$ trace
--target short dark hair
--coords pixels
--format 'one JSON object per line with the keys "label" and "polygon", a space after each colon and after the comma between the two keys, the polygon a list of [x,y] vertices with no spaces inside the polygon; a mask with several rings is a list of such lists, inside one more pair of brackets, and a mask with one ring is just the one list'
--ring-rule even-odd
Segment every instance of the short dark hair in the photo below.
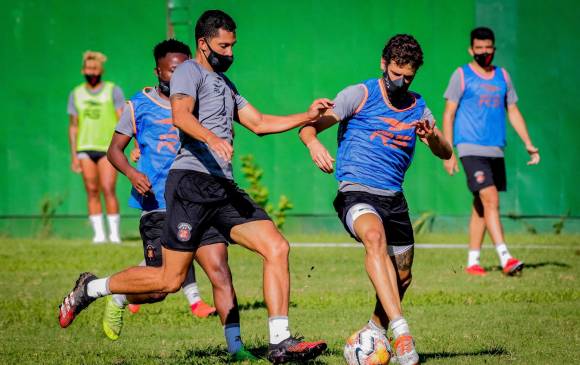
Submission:
{"label": "short dark hair", "polygon": [[406,34],[398,34],[390,39],[385,46],[382,53],[382,57],[388,64],[393,60],[397,65],[402,66],[409,64],[416,70],[423,64],[423,52],[418,42],[413,36]]}
{"label": "short dark hair", "polygon": [[190,57],[192,56],[191,51],[189,46],[182,42],[178,41],[175,39],[169,39],[161,42],[156,45],[153,50],[153,53],[156,64],[158,64],[158,61],[169,53],[179,53],[184,54]]}
{"label": "short dark hair", "polygon": [[495,42],[495,38],[494,33],[490,28],[486,27],[477,27],[471,31],[470,38],[470,44],[473,45],[474,39],[483,40],[491,40],[494,44]]}
{"label": "short dark hair", "polygon": [[203,13],[198,20],[195,27],[195,32],[196,44],[198,39],[203,38],[210,39],[218,35],[219,29],[223,29],[230,32],[235,32],[236,28],[236,24],[230,16],[221,10],[208,10]]}

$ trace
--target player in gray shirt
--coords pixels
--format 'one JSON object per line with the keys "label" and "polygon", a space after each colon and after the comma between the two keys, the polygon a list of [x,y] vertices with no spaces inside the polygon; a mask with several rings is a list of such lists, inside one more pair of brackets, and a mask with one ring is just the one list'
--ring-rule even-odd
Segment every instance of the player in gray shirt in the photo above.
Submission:
{"label": "player in gray shirt", "polygon": [[[326,349],[326,343],[322,341],[309,342],[291,335],[288,318],[290,286],[288,261],[289,245],[263,209],[233,182],[231,163],[234,119],[257,135],[283,132],[312,122],[333,105],[329,99],[316,99],[306,112],[287,116],[277,116],[262,114],[239,95],[234,85],[224,74],[233,62],[233,47],[236,42],[235,23],[231,17],[218,9],[204,12],[197,21],[195,32],[197,47],[194,59],[178,66],[172,77],[170,87],[173,124],[179,128],[182,145],[167,179],[165,194],[167,206],[166,228],[162,239],[163,249],[162,268],[134,267],[109,277],[100,279],[89,273],[81,274],[74,288],[60,306],[61,327],[68,326],[81,311],[97,298],[114,293],[134,294],[153,293],[170,293],[179,290],[197,249],[198,237],[209,226],[213,226],[228,239],[260,255],[263,259],[263,290],[268,311],[270,342],[267,357],[273,364],[314,359]],[[223,273],[227,273],[227,263],[222,263]]]}

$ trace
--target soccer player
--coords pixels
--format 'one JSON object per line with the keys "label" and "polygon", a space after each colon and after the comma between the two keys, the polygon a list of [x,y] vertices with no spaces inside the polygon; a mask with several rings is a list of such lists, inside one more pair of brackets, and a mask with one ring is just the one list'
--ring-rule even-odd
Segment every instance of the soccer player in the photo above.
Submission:
{"label": "soccer player", "polygon": [[101,80],[106,60],[106,56],[99,52],[88,51],[83,54],[83,62],[81,71],[86,81],[74,88],[70,94],[68,102],[70,151],[72,160],[71,168],[73,172],[82,174],[87,197],[89,218],[94,232],[93,243],[97,244],[106,242],[106,238],[99,191],[103,191],[109,228],[109,241],[113,243],[121,243],[119,231],[120,220],[119,207],[115,192],[116,176],[116,171],[105,157],[111,138],[112,133],[123,108],[125,102],[122,90],[116,85],[111,82]]}
{"label": "soccer player", "polygon": [[386,328],[391,327],[395,339],[394,346],[399,363],[405,365],[418,363],[419,359],[408,324],[403,316],[401,301],[411,281],[411,270],[414,252],[414,238],[406,201],[402,189],[405,173],[412,161],[417,137],[428,146],[433,154],[443,159],[449,158],[452,153],[451,147],[436,126],[431,113],[422,97],[408,89],[423,61],[423,53],[419,44],[411,35],[399,34],[390,39],[383,50],[381,60],[382,78],[374,78],[348,87],[339,92],[334,101],[334,108],[328,110],[316,123],[301,128],[300,137],[309,150],[314,162],[323,172],[330,173],[334,170],[332,157],[318,139],[317,134],[339,122],[335,178],[339,181],[338,193],[333,205],[347,232],[366,247],[365,268],[376,292],[377,300],[371,319],[365,327],[386,335]]}
{"label": "soccer player", "polygon": [[[471,43],[468,52],[474,58],[471,62],[458,68],[453,74],[444,95],[446,101],[443,119],[444,136],[455,145],[466,174],[468,187],[474,196],[469,231],[470,240],[466,273],[473,275],[486,275],[486,271],[480,264],[480,252],[486,229],[494,243],[503,271],[507,275],[514,275],[523,269],[523,263],[510,255],[506,245],[499,213],[499,191],[505,191],[507,186],[504,158],[504,148],[506,144],[506,132],[505,123],[506,113],[512,125],[523,142],[530,157],[529,165],[539,164],[540,158],[539,152],[529,137],[525,121],[517,105],[518,97],[506,69],[492,65],[495,51],[493,30],[481,26],[471,31]],[[444,162],[444,168],[451,176],[460,170],[454,154],[450,159]]]}
{"label": "soccer player", "polygon": [[[163,262],[161,267],[134,267],[100,280],[90,273],[81,274],[73,289],[65,298],[59,309],[61,327],[67,327],[79,313],[97,298],[114,293],[136,294],[155,293],[170,293],[178,290],[194,257],[203,266],[200,256],[204,252],[214,258],[217,244],[196,248],[196,242],[207,227],[213,226],[228,239],[259,254],[263,259],[263,291],[268,311],[270,340],[267,358],[274,363],[311,360],[326,350],[326,342],[308,342],[291,335],[288,317],[289,295],[289,245],[268,216],[233,180],[231,159],[233,152],[233,120],[237,121],[257,135],[283,132],[311,122],[332,105],[328,99],[316,99],[306,112],[287,116],[274,116],[260,113],[239,94],[233,84],[224,74],[233,62],[233,47],[236,42],[236,24],[230,16],[219,10],[212,10],[204,12],[196,23],[195,34],[197,47],[194,59],[182,63],[173,74],[170,87],[173,124],[180,129],[181,147],[168,175],[165,193],[167,207],[166,228],[162,239],[163,249]],[[215,300],[219,312],[227,312],[234,306],[233,302]],[[222,283],[229,279],[224,277]]]}
{"label": "soccer player", "polygon": [[[156,66],[154,70],[159,82],[156,88],[147,87],[132,97],[123,111],[108,151],[108,158],[115,167],[129,178],[133,186],[129,202],[130,206],[141,210],[140,231],[143,242],[144,260],[145,265],[158,267],[162,265],[161,236],[165,223],[165,200],[163,195],[168,171],[180,146],[177,130],[171,123],[171,107],[169,101],[169,82],[175,68],[180,64],[191,57],[191,52],[188,46],[171,38],[157,44],[153,51]],[[106,334],[112,340],[118,339],[123,323],[123,314],[125,306],[130,303],[138,303],[140,298],[116,294],[108,298],[103,321],[103,327]],[[201,299],[195,278],[195,272],[192,265],[182,286],[183,292],[189,302],[192,314],[203,319],[217,310],[208,305]],[[133,137],[136,139],[140,153],[137,168],[132,167],[123,152]],[[207,231],[199,245],[216,244],[225,245],[225,238],[214,229]]]}

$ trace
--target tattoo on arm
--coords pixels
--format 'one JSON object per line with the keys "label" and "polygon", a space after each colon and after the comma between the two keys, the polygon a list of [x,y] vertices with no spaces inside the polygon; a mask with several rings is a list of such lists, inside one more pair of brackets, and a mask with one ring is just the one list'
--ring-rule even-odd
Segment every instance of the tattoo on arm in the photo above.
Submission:
{"label": "tattoo on arm", "polygon": [[414,248],[412,248],[399,255],[394,255],[396,265],[396,269],[399,271],[410,271],[410,270],[412,266],[414,254]]}

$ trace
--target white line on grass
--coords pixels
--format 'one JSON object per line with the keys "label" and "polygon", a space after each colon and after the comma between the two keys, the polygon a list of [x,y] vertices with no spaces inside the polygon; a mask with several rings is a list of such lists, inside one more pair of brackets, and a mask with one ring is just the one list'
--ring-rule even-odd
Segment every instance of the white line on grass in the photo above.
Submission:
{"label": "white line on grass", "polygon": [[[358,243],[334,243],[290,243],[291,247],[299,247],[312,248],[329,247],[352,248],[363,248],[362,244]],[[423,243],[419,243],[414,246],[420,249],[465,249],[469,246],[466,244],[443,244]],[[556,245],[536,245],[532,244],[528,245],[512,245],[511,246],[518,248],[533,249],[570,249],[575,247],[560,246]],[[490,244],[483,247],[489,249],[493,248]]]}

